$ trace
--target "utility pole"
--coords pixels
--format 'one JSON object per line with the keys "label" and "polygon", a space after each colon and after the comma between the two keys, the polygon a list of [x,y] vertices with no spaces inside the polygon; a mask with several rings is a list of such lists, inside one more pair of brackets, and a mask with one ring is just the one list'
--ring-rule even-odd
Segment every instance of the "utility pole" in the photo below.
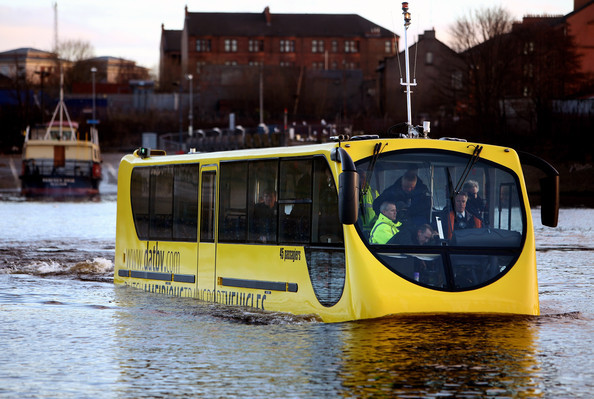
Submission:
{"label": "utility pole", "polygon": [[264,87],[263,82],[263,64],[264,63],[260,64],[259,83],[259,124],[262,125],[264,124],[264,108],[263,110],[264,104],[264,95],[263,91]]}
{"label": "utility pole", "polygon": [[57,2],[54,2],[54,38],[53,49],[54,53],[57,53],[58,49],[58,8]]}
{"label": "utility pole", "polygon": [[92,67],[90,71],[91,71],[92,75],[92,118],[94,122],[96,119],[96,101],[95,80],[95,76],[97,71],[97,67]]}
{"label": "utility pole", "polygon": [[192,137],[193,135],[193,75],[191,74],[187,74],[186,77],[188,79],[189,83],[189,129],[189,136]]}

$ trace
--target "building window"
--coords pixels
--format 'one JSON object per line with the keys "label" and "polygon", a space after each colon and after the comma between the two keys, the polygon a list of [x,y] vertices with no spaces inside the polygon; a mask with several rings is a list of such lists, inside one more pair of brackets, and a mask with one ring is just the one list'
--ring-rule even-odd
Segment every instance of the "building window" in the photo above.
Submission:
{"label": "building window", "polygon": [[234,66],[238,65],[237,61],[226,61],[225,64],[227,66]]}
{"label": "building window", "polygon": [[344,49],[345,53],[357,53],[358,51],[358,41],[348,40],[344,42]]}
{"label": "building window", "polygon": [[324,68],[324,63],[322,62],[313,62],[312,65],[312,69],[317,70],[323,70]]}
{"label": "building window", "polygon": [[454,71],[456,72],[452,73],[451,79],[451,83],[452,89],[457,90],[461,90],[463,86],[462,87],[462,82],[463,76],[461,71]]}
{"label": "building window", "polygon": [[235,39],[226,39],[224,42],[224,51],[227,52],[237,52],[237,40]]}
{"label": "building window", "polygon": [[196,41],[196,51],[199,52],[210,52],[211,50],[211,40],[209,39],[200,39]]}
{"label": "building window", "polygon": [[356,70],[358,65],[354,62],[345,62],[344,64],[344,68],[347,70]]}
{"label": "building window", "polygon": [[260,52],[264,51],[264,41],[262,40],[250,39],[248,43],[248,51],[251,52]]}
{"label": "building window", "polygon": [[295,41],[293,40],[281,40],[280,43],[280,52],[283,53],[291,53],[295,52]]}
{"label": "building window", "polygon": [[206,62],[207,61],[197,61],[196,64],[196,73],[199,74],[201,73],[201,68],[207,65]]}
{"label": "building window", "polygon": [[334,40],[331,43],[331,51],[334,53],[338,52],[338,41]]}
{"label": "building window", "polygon": [[312,40],[312,53],[323,53],[324,51],[324,41],[322,40]]}
{"label": "building window", "polygon": [[433,63],[433,53],[431,52],[427,52],[425,55],[425,64],[428,65],[432,65]]}
{"label": "building window", "polygon": [[290,61],[281,61],[280,64],[281,67],[289,67],[294,66],[294,63]]}
{"label": "building window", "polygon": [[249,61],[248,64],[250,66],[258,66],[263,65],[262,62],[256,61]]}
{"label": "building window", "polygon": [[344,49],[345,53],[356,53],[357,51],[357,44],[356,42],[351,40],[347,40],[344,44]]}
{"label": "building window", "polygon": [[390,40],[386,41],[385,42],[385,53],[387,54],[391,54],[395,51],[394,50],[393,42]]}

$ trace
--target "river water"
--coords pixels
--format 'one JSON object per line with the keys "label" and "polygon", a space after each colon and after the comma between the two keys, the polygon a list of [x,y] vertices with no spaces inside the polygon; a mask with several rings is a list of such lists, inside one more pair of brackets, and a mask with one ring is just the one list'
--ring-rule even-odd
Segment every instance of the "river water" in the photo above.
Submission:
{"label": "river water", "polygon": [[537,254],[542,317],[469,316],[397,317],[346,323],[326,324],[299,317],[243,310],[191,299],[160,296],[112,284],[116,205],[114,192],[95,202],[35,202],[8,198],[0,203],[0,397],[120,398],[125,397],[278,397],[301,398],[340,396],[347,397],[445,397],[467,398],[488,397],[591,397],[594,387],[594,363],[592,352],[594,333],[594,241],[592,237],[593,209],[562,209],[558,229],[541,227],[537,211],[533,211],[537,233]]}

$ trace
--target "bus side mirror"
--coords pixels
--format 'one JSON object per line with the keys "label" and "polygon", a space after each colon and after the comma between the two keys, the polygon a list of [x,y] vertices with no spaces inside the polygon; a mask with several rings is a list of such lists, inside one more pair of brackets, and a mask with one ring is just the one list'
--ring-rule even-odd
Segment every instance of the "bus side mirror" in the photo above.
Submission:
{"label": "bus side mirror", "polygon": [[558,223],[559,206],[560,202],[559,197],[559,172],[550,164],[541,158],[529,153],[521,152],[519,150],[520,161],[525,164],[535,167],[539,169],[547,175],[544,178],[540,179],[541,199],[541,221],[543,225],[550,227],[556,227]]}
{"label": "bus side mirror", "polygon": [[543,225],[551,227],[556,227],[558,223],[559,203],[559,177],[557,174],[552,176],[547,176],[541,179],[540,178],[541,198],[541,221]]}
{"label": "bus side mirror", "polygon": [[331,160],[341,163],[342,167],[342,172],[339,176],[338,205],[339,219],[342,224],[355,224],[358,218],[359,198],[359,176],[357,172],[353,161],[349,154],[341,146],[333,149],[331,156]]}
{"label": "bus side mirror", "polygon": [[359,174],[355,171],[343,171],[339,176],[339,196],[338,200],[339,216],[340,222],[343,224],[355,224],[358,218],[358,207],[359,199],[358,201],[359,185]]}

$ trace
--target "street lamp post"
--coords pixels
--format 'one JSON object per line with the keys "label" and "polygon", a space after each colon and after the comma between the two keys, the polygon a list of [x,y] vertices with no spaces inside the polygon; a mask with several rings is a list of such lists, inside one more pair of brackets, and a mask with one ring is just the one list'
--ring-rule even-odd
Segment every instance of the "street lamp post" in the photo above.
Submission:
{"label": "street lamp post", "polygon": [[92,123],[95,123],[96,117],[96,106],[95,99],[96,95],[95,90],[95,75],[97,71],[97,70],[96,66],[91,68],[92,78],[92,118],[94,122]]}
{"label": "street lamp post", "polygon": [[189,83],[189,136],[192,137],[193,135],[193,83],[192,85],[193,79],[193,75],[191,74],[187,74],[186,77],[188,79]]}
{"label": "street lamp post", "polygon": [[174,109],[178,110],[179,118],[179,144],[181,150],[183,143],[183,121],[182,98],[182,81],[176,81],[171,84],[178,89],[178,93],[174,93],[174,105],[175,103]]}

